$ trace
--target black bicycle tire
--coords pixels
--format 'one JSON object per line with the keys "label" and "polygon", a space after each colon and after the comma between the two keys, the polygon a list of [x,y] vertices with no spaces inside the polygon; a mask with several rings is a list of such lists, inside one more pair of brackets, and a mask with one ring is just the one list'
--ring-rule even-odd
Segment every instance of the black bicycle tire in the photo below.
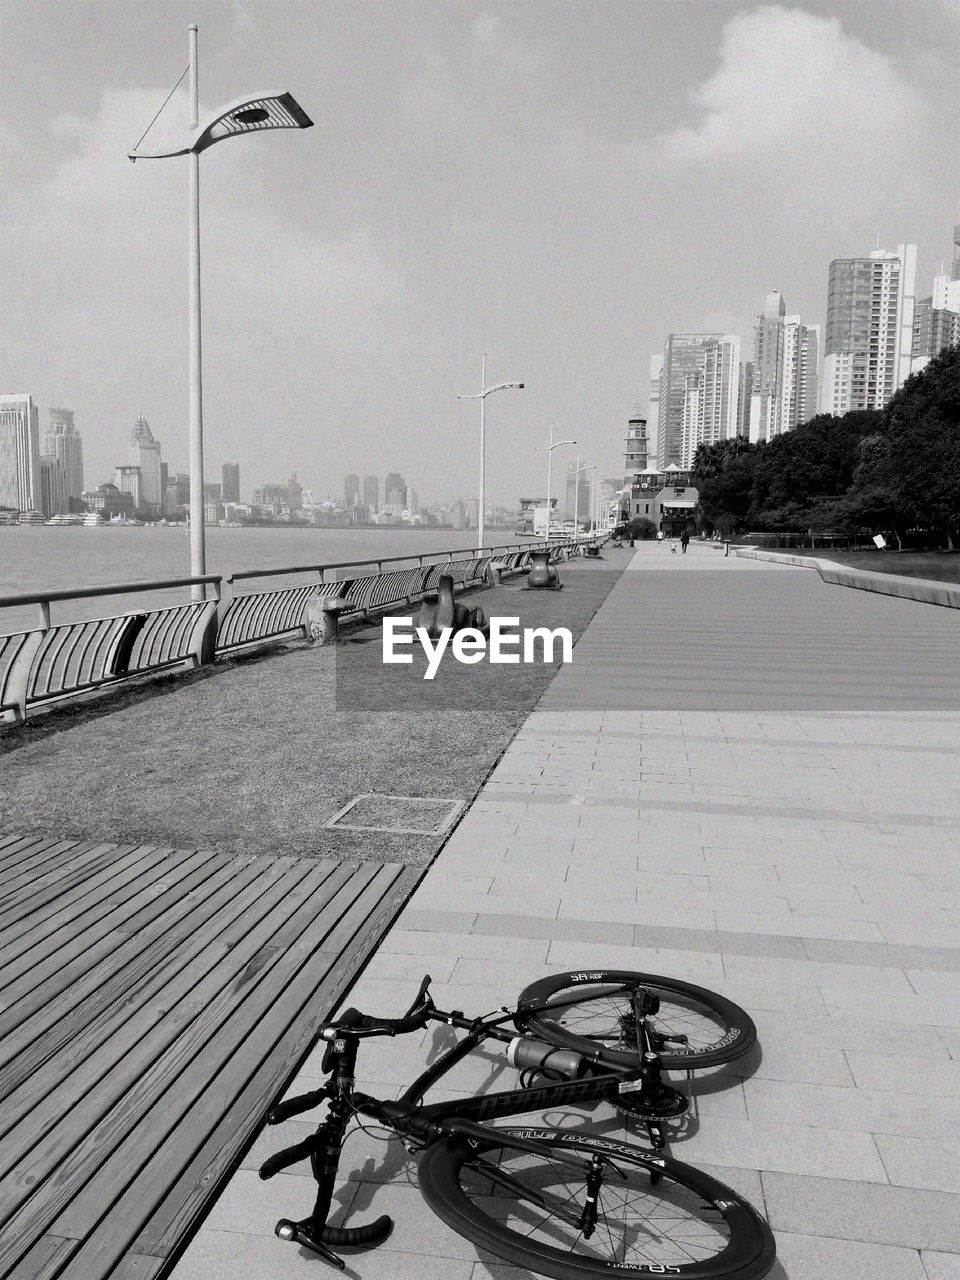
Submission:
{"label": "black bicycle tire", "polygon": [[750,1016],[730,999],[701,987],[673,978],[624,970],[583,970],[554,974],[531,983],[520,994],[516,1022],[519,1027],[553,1044],[591,1056],[599,1052],[602,1061],[622,1069],[637,1066],[637,1053],[609,1048],[599,1050],[596,1042],[576,1034],[550,1019],[543,1011],[524,1013],[524,1005],[541,1003],[566,990],[572,992],[580,986],[608,982],[615,984],[636,983],[657,991],[671,993],[700,1004],[723,1020],[727,1031],[714,1045],[701,1049],[663,1047],[660,1051],[664,1067],[671,1070],[704,1069],[725,1064],[744,1056],[756,1043],[756,1028]]}
{"label": "black bicycle tire", "polygon": [[602,1275],[614,1280],[640,1275],[672,1275],[684,1280],[763,1280],[776,1262],[776,1245],[769,1226],[754,1208],[734,1191],[703,1172],[657,1152],[603,1137],[566,1130],[517,1129],[507,1130],[549,1145],[568,1147],[587,1157],[594,1150],[622,1163],[638,1166],[700,1197],[721,1214],[731,1235],[727,1246],[713,1258],[672,1266],[656,1263],[618,1263],[598,1258],[573,1257],[569,1250],[554,1248],[515,1231],[479,1208],[461,1184],[460,1174],[465,1163],[498,1147],[496,1128],[490,1130],[491,1143],[478,1145],[455,1137],[430,1144],[421,1154],[418,1165],[419,1188],[428,1205],[449,1227],[482,1249],[512,1264],[558,1280],[593,1280]]}

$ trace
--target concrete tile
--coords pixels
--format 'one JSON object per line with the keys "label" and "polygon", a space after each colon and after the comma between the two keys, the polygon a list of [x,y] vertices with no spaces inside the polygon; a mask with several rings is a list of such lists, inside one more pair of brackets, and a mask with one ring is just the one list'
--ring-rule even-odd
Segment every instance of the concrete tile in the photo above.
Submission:
{"label": "concrete tile", "polygon": [[926,1280],[960,1280],[960,1254],[936,1253],[924,1250],[921,1254],[921,1260],[925,1269]]}
{"label": "concrete tile", "polygon": [[[929,1138],[879,1135],[877,1144],[891,1183],[901,1186],[925,1188],[956,1193],[960,1192],[960,1139]],[[944,1116],[941,1108],[940,1120],[942,1126]]]}
{"label": "concrete tile", "polygon": [[954,1253],[960,1252],[960,1217],[956,1213],[956,1198],[943,1192],[900,1188],[875,1182],[797,1175],[779,1172],[763,1172],[762,1179],[766,1206],[770,1224],[776,1235],[782,1231]]}
{"label": "concrete tile", "polygon": [[[917,1137],[936,1131],[943,1123],[944,1106],[937,1099],[919,1095],[833,1086],[816,1081],[802,1082],[765,1078],[758,1074],[745,1082],[744,1092],[748,1115],[752,1119],[793,1124],[812,1124],[831,1129],[855,1130],[876,1135],[893,1134]],[[884,1159],[891,1182],[903,1185],[923,1185],[913,1182],[907,1183],[893,1174],[890,1162]],[[883,1138],[878,1136],[878,1146],[883,1157]]]}
{"label": "concrete tile", "polygon": [[827,1277],[843,1277],[868,1276],[872,1280],[928,1280],[917,1250],[845,1240],[818,1238],[814,1236],[778,1231],[776,1237],[778,1262],[782,1275],[792,1280],[823,1280]]}
{"label": "concrete tile", "polygon": [[695,1165],[707,1162],[757,1169],[813,1175],[824,1168],[829,1168],[836,1178],[887,1184],[886,1174],[872,1136],[854,1131],[834,1131],[799,1125],[712,1117],[683,1147],[683,1159]]}

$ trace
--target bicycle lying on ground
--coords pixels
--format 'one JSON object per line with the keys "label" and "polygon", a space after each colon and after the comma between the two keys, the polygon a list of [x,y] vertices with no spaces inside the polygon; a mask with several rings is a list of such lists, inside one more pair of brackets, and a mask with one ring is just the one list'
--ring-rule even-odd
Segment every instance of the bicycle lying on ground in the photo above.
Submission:
{"label": "bicycle lying on ground", "polygon": [[[363,1227],[338,1227],[327,1225],[342,1147],[351,1118],[369,1117],[399,1137],[418,1158],[418,1188],[441,1220],[479,1247],[515,1265],[562,1280],[601,1276],[672,1275],[691,1280],[761,1280],[774,1265],[775,1244],[767,1223],[745,1199],[713,1178],[664,1154],[665,1127],[687,1110],[688,1098],[663,1079],[664,1071],[691,1071],[731,1062],[749,1051],[757,1038],[750,1016],[723,997],[681,981],[621,970],[588,970],[551,975],[526,987],[515,1007],[477,1018],[435,1007],[426,977],[410,1010],[400,1019],[375,1018],[350,1008],[319,1034],[325,1045],[323,1068],[331,1077],[322,1088],[277,1104],[267,1115],[272,1125],[328,1102],[327,1114],[311,1137],[267,1159],[259,1173],[263,1179],[307,1158],[319,1188],[311,1216],[277,1223],[276,1235],[304,1246],[341,1270],[346,1265],[333,1249],[374,1247],[385,1239],[394,1225],[386,1215]],[[466,1033],[392,1102],[354,1091],[354,1073],[360,1039],[420,1031],[433,1021]],[[558,1106],[575,1106],[606,1100],[647,1127],[652,1149],[577,1129],[495,1127],[486,1122]],[[485,1040],[503,1043],[509,1063],[519,1071],[519,1089],[424,1105],[424,1094],[444,1075]]]}

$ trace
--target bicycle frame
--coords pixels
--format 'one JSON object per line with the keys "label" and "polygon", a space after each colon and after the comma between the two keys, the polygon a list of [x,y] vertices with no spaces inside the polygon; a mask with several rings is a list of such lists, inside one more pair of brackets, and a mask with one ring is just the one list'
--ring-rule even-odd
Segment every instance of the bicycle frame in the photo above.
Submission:
{"label": "bicycle frame", "polygon": [[[427,1090],[484,1041],[510,1042],[516,1037],[503,1026],[512,1022],[522,1034],[526,1018],[546,1008],[584,1000],[581,995],[566,1002],[548,1001],[477,1019],[467,1019],[461,1011],[440,1011],[429,1000],[422,1010],[423,1026],[435,1021],[467,1032],[462,1039],[425,1070],[395,1102],[354,1091],[354,1074],[360,1039],[379,1034],[403,1034],[386,1027],[356,1027],[333,1025],[320,1033],[328,1041],[323,1066],[332,1074],[324,1088],[280,1104],[267,1117],[275,1122],[329,1101],[328,1113],[313,1137],[270,1158],[261,1168],[261,1178],[308,1157],[319,1188],[313,1214],[298,1223],[283,1219],[277,1225],[277,1234],[307,1247],[341,1270],[345,1263],[327,1247],[330,1243],[360,1246],[381,1243],[393,1226],[386,1215],[366,1227],[339,1229],[326,1226],[339,1165],[340,1152],[350,1118],[364,1114],[391,1128],[411,1151],[453,1137],[477,1144],[490,1140],[490,1132],[481,1122],[566,1105],[574,1105],[618,1097],[625,1092],[673,1092],[662,1084],[660,1059],[653,1047],[636,991],[632,991],[636,1013],[640,1065],[636,1071],[610,1070],[585,1078],[425,1105],[422,1100]],[[542,1154],[545,1147],[530,1134],[496,1130],[498,1144]],[[655,1121],[647,1121],[655,1147],[663,1145],[662,1135],[658,1143]],[[571,1165],[582,1166],[582,1160],[572,1155],[558,1157]],[[595,1160],[589,1169],[591,1178],[600,1177]],[[592,1065],[599,1066],[603,1054],[598,1050]],[[649,1159],[655,1171],[657,1160],[652,1151]],[[421,988],[421,997],[426,990],[428,978]]]}

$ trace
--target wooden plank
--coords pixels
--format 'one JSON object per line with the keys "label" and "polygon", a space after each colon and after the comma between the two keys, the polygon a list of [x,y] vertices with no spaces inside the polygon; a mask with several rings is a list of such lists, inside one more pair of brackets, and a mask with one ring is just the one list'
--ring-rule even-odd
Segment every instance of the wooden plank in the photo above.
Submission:
{"label": "wooden plank", "polygon": [[22,833],[8,832],[4,833],[0,833],[0,853],[7,846],[23,839]]}
{"label": "wooden plank", "polygon": [[[282,905],[292,904],[293,914],[283,918],[280,910],[266,928],[254,930],[236,950],[231,966],[230,958],[202,980],[179,1009],[180,1033],[165,1052],[134,1080],[121,1100],[110,1109],[105,1118],[81,1136],[57,1130],[16,1170],[0,1179],[0,1217],[17,1205],[5,1224],[10,1242],[0,1242],[0,1268],[18,1259],[44,1230],[74,1236],[76,1232],[59,1230],[51,1215],[63,1212],[73,1196],[95,1182],[99,1197],[106,1194],[108,1204],[116,1198],[132,1168],[139,1167],[144,1146],[140,1135],[133,1144],[135,1155],[122,1146],[124,1138],[146,1120],[148,1129],[166,1130],[189,1102],[188,1091],[196,1085],[192,1078],[184,1084],[184,1067],[195,1067],[197,1050],[206,1045],[214,1059],[233,1053],[235,1037],[229,1034],[236,1010],[260,993],[261,1000],[252,1006],[267,1011],[273,991],[265,980],[276,963],[272,950],[285,951],[304,930],[313,937],[322,927],[327,909],[318,910],[317,892],[322,893],[327,879],[337,884],[345,878],[338,867],[331,875],[311,868],[285,896]],[[47,1180],[41,1173],[49,1161],[54,1161],[56,1177]],[[118,1162],[110,1160],[120,1143],[123,1153]],[[115,1189],[109,1184],[119,1176],[120,1186]],[[271,947],[264,949],[264,935]]]}
{"label": "wooden plank", "polygon": [[0,852],[0,866],[5,865],[10,858],[15,858],[18,852],[26,850],[33,846],[42,844],[46,846],[57,841],[57,837],[46,836],[39,834],[29,834],[17,833],[5,837],[6,842]]}
{"label": "wooden plank", "polygon": [[[213,1074],[204,1054],[190,1066],[192,1074],[204,1070],[208,1083],[162,1147],[155,1146],[154,1159],[140,1171],[106,1217],[96,1217],[97,1184],[86,1187],[55,1223],[56,1231],[83,1240],[76,1259],[114,1262],[136,1242],[137,1253],[166,1254],[168,1237],[156,1237],[158,1223],[155,1207],[162,1203],[170,1183],[186,1166],[193,1171],[198,1155],[208,1144],[198,1145],[198,1135],[209,1135],[222,1119],[240,1105],[247,1106],[246,1124],[240,1126],[244,1142],[275,1095],[276,1076],[290,1071],[289,1052],[297,1042],[309,1043],[328,1014],[328,1005],[315,997],[341,963],[351,972],[350,942],[363,935],[368,921],[396,880],[401,868],[381,866],[380,873],[328,937],[332,949],[317,947],[315,937],[305,938],[284,952],[274,974],[283,981],[269,1008],[270,1017],[257,1017],[242,1043],[242,1052],[236,1052]],[[219,1179],[213,1178],[204,1185],[192,1184],[189,1195],[180,1197],[180,1214],[164,1219],[167,1232],[178,1240]],[[139,1236],[130,1233],[138,1221],[147,1227]],[[345,986],[334,978],[332,988]],[[395,903],[391,915],[400,909]]]}
{"label": "wooden plank", "polygon": [[[238,871],[233,865],[221,869],[219,883],[215,876],[204,883],[203,894],[175,905],[168,918],[169,929],[145,947],[140,933],[140,950],[128,967],[134,971],[121,999],[96,1000],[90,1010],[76,1006],[67,1016],[50,1021],[44,1031],[0,1071],[0,1094],[9,1123],[0,1122],[0,1133],[8,1132],[17,1117],[32,1111],[53,1087],[70,1071],[70,1095],[75,1098],[87,1090],[83,1069],[90,1054],[99,1048],[108,1056],[122,1050],[110,1046],[110,1037],[122,1026],[131,1041],[148,1030],[131,1025],[134,1017],[151,998],[160,1003],[151,1013],[154,1020],[162,1018],[177,995],[177,982],[193,985],[204,948],[219,942],[238,911],[257,901],[271,883],[270,868],[254,862]],[[279,867],[273,879],[285,879],[284,869]]]}
{"label": "wooden plank", "polygon": [[70,923],[82,919],[91,907],[91,899],[98,904],[114,899],[123,886],[135,880],[140,881],[145,871],[151,866],[168,860],[173,849],[144,845],[135,847],[98,869],[91,869],[89,876],[53,901],[40,907],[30,915],[3,930],[3,944],[0,948],[0,983],[4,964],[28,946],[32,957],[38,958],[44,953],[39,945],[54,935],[58,940],[66,936],[63,932]]}
{"label": "wooden plank", "polygon": [[23,871],[17,879],[19,883],[10,883],[4,895],[4,904],[0,912],[0,929],[14,923],[84,880],[92,871],[109,864],[112,857],[130,851],[134,846],[118,846],[114,844],[100,844],[78,853],[74,862],[65,864],[54,860],[53,865],[44,868],[34,875],[32,869]]}
{"label": "wooden plank", "polygon": [[121,956],[134,957],[143,944],[139,935],[159,919],[187,892],[192,892],[191,883],[198,876],[201,881],[225,864],[223,856],[198,854],[173,854],[161,881],[149,884],[129,898],[117,912],[109,902],[101,915],[69,944],[72,960],[55,953],[0,989],[5,1006],[0,1012],[0,1055],[8,1055],[15,1050],[19,1040],[13,1033],[42,1008],[46,1019],[53,1017],[53,1005],[59,1017],[105,984],[114,984]]}
{"label": "wooden plank", "polygon": [[62,1272],[63,1268],[78,1248],[78,1241],[46,1234],[41,1237],[30,1256],[4,1275],[3,1280],[51,1280]]}
{"label": "wooden plank", "polygon": [[66,852],[93,847],[97,842],[91,842],[42,840],[34,842],[16,850],[0,868],[0,895],[5,896],[7,884],[25,868],[42,866]]}
{"label": "wooden plank", "polygon": [[[135,1252],[168,1259],[184,1236],[200,1218],[261,1124],[267,1108],[288,1089],[314,1044],[318,1030],[330,1018],[381,937],[406,904],[421,874],[421,868],[403,868],[374,912],[370,914],[353,942],[339,948],[325,976],[310,990],[310,983],[303,981],[305,1000],[301,1010],[293,1014],[260,1073],[252,1078],[230,1106],[226,1106],[198,1149],[154,1209],[134,1242]],[[151,1193],[144,1191],[147,1202]]]}

